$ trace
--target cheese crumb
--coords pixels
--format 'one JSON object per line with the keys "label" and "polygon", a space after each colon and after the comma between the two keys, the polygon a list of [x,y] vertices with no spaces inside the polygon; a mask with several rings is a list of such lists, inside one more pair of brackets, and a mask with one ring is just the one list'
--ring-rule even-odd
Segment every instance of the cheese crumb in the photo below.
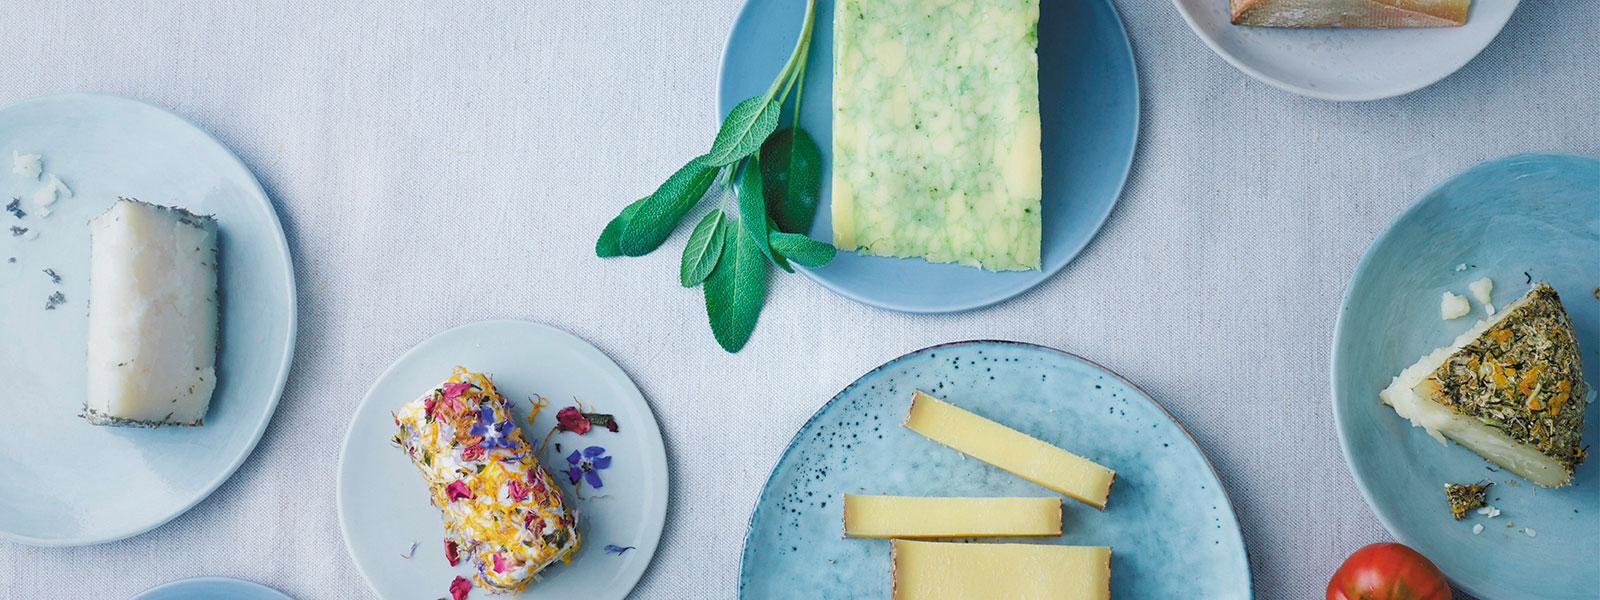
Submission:
{"label": "cheese crumb", "polygon": [[1492,316],[1495,310],[1491,302],[1491,294],[1493,287],[1493,283],[1490,278],[1485,277],[1469,284],[1469,291],[1477,302],[1484,306],[1486,316]]}
{"label": "cheese crumb", "polygon": [[1477,514],[1486,516],[1491,519],[1501,514],[1501,511],[1491,505],[1486,505],[1476,510]]}
{"label": "cheese crumb", "polygon": [[1480,523],[1481,524],[1475,524],[1472,529],[1473,534],[1476,535],[1480,534],[1484,530],[1484,526]]}
{"label": "cheese crumb", "polygon": [[21,154],[15,150],[13,152],[13,173],[30,178],[37,179],[42,171],[42,166],[41,155],[35,154]]}
{"label": "cheese crumb", "polygon": [[1457,265],[1454,271],[1459,272],[1467,270],[1468,266],[1464,263]]}
{"label": "cheese crumb", "polygon": [[1536,537],[1536,531],[1531,528],[1524,528],[1523,531],[1527,536],[1532,537]]}
{"label": "cheese crumb", "polygon": [[1470,304],[1468,300],[1464,297],[1456,295],[1446,290],[1443,294],[1440,310],[1441,312],[1441,318],[1445,320],[1452,320],[1466,315],[1471,312]]}

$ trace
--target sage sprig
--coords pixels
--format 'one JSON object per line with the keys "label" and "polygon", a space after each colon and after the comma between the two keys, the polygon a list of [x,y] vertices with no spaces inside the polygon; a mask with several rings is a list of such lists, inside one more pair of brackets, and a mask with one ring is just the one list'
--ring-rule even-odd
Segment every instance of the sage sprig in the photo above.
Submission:
{"label": "sage sprig", "polygon": [[[766,298],[766,274],[768,262],[792,273],[791,261],[810,268],[825,266],[835,255],[833,246],[806,237],[817,208],[820,185],[820,153],[811,137],[797,124],[815,13],[815,0],[808,0],[800,35],[781,72],[764,93],[738,103],[724,119],[708,151],[685,164],[649,195],[626,206],[602,231],[594,248],[599,257],[642,256],[658,248],[714,186],[721,205],[707,213],[694,228],[685,246],[678,274],[682,287],[703,287],[708,319],[715,339],[728,352],[738,352],[750,338]],[[793,91],[793,122],[788,128],[778,129],[783,107]]]}

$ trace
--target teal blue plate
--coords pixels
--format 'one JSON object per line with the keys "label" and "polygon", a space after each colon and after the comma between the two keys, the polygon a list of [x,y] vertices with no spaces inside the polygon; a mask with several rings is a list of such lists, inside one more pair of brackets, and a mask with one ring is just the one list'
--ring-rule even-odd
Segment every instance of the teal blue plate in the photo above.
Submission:
{"label": "teal blue plate", "polygon": [[[430,503],[427,485],[407,456],[390,442],[396,430],[392,413],[446,379],[457,365],[488,374],[510,404],[528,440],[543,440],[556,424],[557,411],[580,400],[586,410],[613,414],[620,428],[614,433],[597,428],[583,435],[565,432],[551,435],[540,460],[565,493],[564,498],[579,514],[580,546],[569,564],[554,563],[522,593],[522,598],[583,598],[587,600],[623,600],[642,577],[657,549],[666,518],[670,482],[663,439],[650,406],[628,375],[598,349],[573,335],[546,325],[516,321],[487,321],[460,326],[431,337],[401,356],[375,381],[352,418],[341,449],[336,493],[340,526],[353,563],[379,597],[394,600],[445,597],[454,576],[472,577],[474,570],[467,560],[452,568],[444,557],[444,528],[439,511]],[[612,459],[609,467],[598,472],[603,488],[585,485],[578,499],[566,474],[564,454],[589,446],[601,446]],[[552,400],[530,423],[528,416],[534,394]],[[479,589],[471,597],[487,595]],[[412,543],[419,545],[406,557]]]}
{"label": "teal blue plate", "polygon": [[[245,165],[216,139],[183,118],[141,102],[106,95],[72,94],[27,100],[0,110],[0,198],[22,197],[23,218],[0,212],[0,228],[28,227],[34,239],[0,235],[0,368],[13,405],[0,422],[0,525],[0,539],[34,545],[61,546],[108,542],[145,532],[188,510],[225,481],[250,454],[273,414],[290,368],[296,331],[296,301],[293,269],[283,230],[270,200]],[[203,426],[138,429],[93,426],[80,418],[86,383],[89,219],[104,211],[120,195],[215,215],[218,221],[222,307],[218,383]],[[56,174],[74,191],[73,197],[59,200],[47,218],[31,202],[39,182],[11,173],[11,151],[42,154],[46,172]],[[45,298],[59,290],[67,301],[55,310],[43,311]],[[62,279],[57,285],[41,272],[52,268]]]}
{"label": "teal blue plate", "polygon": [[289,596],[264,585],[237,579],[222,577],[195,577],[162,584],[135,595],[131,600],[294,600]]}
{"label": "teal blue plate", "polygon": [[[1399,540],[1430,558],[1459,588],[1485,600],[1596,598],[1600,577],[1592,558],[1600,555],[1600,462],[1592,457],[1577,469],[1573,485],[1555,489],[1539,488],[1501,470],[1456,444],[1442,445],[1380,403],[1376,394],[1402,369],[1469,328],[1476,318],[1441,321],[1438,307],[1444,290],[1467,295],[1467,283],[1488,275],[1494,282],[1493,302],[1500,307],[1526,292],[1528,280],[1549,282],[1558,292],[1574,323],[1588,382],[1600,384],[1600,300],[1594,296],[1600,283],[1600,159],[1574,155],[1524,153],[1473,166],[1428,190],[1378,235],[1357,267],[1345,292],[1333,338],[1331,380],[1334,414],[1344,455],[1356,483],[1381,523]],[[1441,487],[1446,482],[1465,483],[1492,480],[1488,501],[1503,512],[1494,520],[1477,515],[1458,521],[1451,517]],[[1600,439],[1600,420],[1591,404],[1583,440],[1590,446]],[[1481,535],[1471,533],[1476,524],[1486,525]],[[1529,538],[1522,529],[1531,527],[1537,535]]]}
{"label": "teal blue plate", "polygon": [[[797,271],[846,298],[885,309],[916,313],[945,313],[979,308],[1009,299],[1038,285],[1062,269],[1086,247],[1108,218],[1129,175],[1138,135],[1140,100],[1133,55],[1121,20],[1109,0],[1081,0],[1069,2],[1042,2],[1038,39],[1042,129],[1043,191],[1042,270],[998,273],[952,264],[841,253],[826,267]],[[718,115],[724,115],[742,99],[761,94],[780,71],[802,27],[804,0],[749,0],[738,16],[724,52],[719,78]],[[809,235],[824,242],[833,239],[830,208],[832,49],[833,1],[819,0],[801,108],[800,125],[812,135],[823,153],[822,202]]]}
{"label": "teal blue plate", "polygon": [[1252,597],[1249,565],[1234,512],[1214,471],[1195,443],[1161,406],[1131,383],[1095,364],[1058,350],[1016,342],[970,341],[932,347],[897,358],[861,377],[824,405],[796,434],[761,491],[746,536],[740,575],[741,598],[889,598],[890,590],[889,543],[885,540],[842,539],[840,495],[844,493],[943,496],[1054,496],[1053,492],[900,427],[914,389],[921,389],[947,401],[1094,460],[1117,472],[1104,513],[1070,499],[1063,500],[1063,535],[1009,540],[1030,543],[1111,546],[1112,597],[1239,599]]}

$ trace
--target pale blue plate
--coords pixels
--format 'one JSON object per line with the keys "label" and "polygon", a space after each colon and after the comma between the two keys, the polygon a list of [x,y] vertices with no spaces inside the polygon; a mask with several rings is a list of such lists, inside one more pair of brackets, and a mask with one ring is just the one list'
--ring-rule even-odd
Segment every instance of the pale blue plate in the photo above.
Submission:
{"label": "pale blue plate", "polygon": [[[274,411],[291,365],[296,327],[295,278],[284,234],[273,206],[250,171],[221,143],[185,119],[139,101],[103,95],[72,94],[34,99],[0,109],[0,198],[23,197],[24,219],[0,212],[0,230],[21,225],[40,235],[31,240],[0,234],[0,375],[12,396],[0,429],[0,539],[36,545],[59,546],[106,542],[142,533],[188,510],[226,480],[251,453]],[[89,241],[87,221],[109,207],[119,195],[215,215],[219,225],[222,313],[218,384],[203,426],[138,429],[92,426],[79,417],[85,395]],[[47,218],[30,201],[40,183],[11,173],[12,151],[43,154],[45,172],[57,174],[76,194],[55,204]],[[46,296],[61,290],[67,301],[54,311],[42,310]],[[53,268],[62,279],[58,286],[40,271]]]}
{"label": "pale blue plate", "polygon": [[[1042,2],[1038,35],[1039,43],[1043,168],[1043,207],[1042,270],[995,273],[965,266],[843,253],[823,269],[796,269],[825,287],[852,300],[890,310],[917,313],[944,313],[980,308],[1017,296],[1057,273],[1086,247],[1110,215],[1128,176],[1138,136],[1139,92],[1132,51],[1120,18],[1108,0],[1085,0],[1068,2]],[[763,92],[780,71],[801,29],[804,0],[749,0],[738,17],[725,49],[719,79],[718,115],[724,115],[740,101]],[[823,153],[822,200],[810,236],[824,242],[833,239],[830,208],[832,48],[833,1],[819,0],[801,108],[801,125],[816,141]]]}
{"label": "pale blue plate", "polygon": [[[1595,598],[1600,578],[1592,558],[1600,555],[1600,463],[1593,456],[1576,471],[1573,485],[1555,489],[1537,488],[1454,444],[1442,445],[1380,403],[1376,394],[1404,367],[1468,329],[1476,318],[1441,321],[1438,307],[1444,290],[1468,296],[1467,283],[1488,275],[1494,282],[1493,302],[1500,307],[1526,292],[1528,280],[1549,282],[1558,292],[1574,323],[1589,383],[1600,383],[1600,300],[1593,295],[1600,284],[1600,160],[1576,155],[1523,154],[1482,163],[1455,175],[1424,193],[1376,238],[1355,270],[1344,297],[1333,339],[1331,377],[1334,414],[1346,461],[1361,492],[1389,533],[1431,559],[1458,587],[1484,600]],[[1503,512],[1494,520],[1476,515],[1456,522],[1450,515],[1441,487],[1447,482],[1463,483],[1492,480],[1488,501]],[[1600,420],[1591,404],[1583,440],[1591,445],[1600,440]],[[1486,525],[1481,535],[1471,533],[1475,524]],[[1523,527],[1534,529],[1536,537],[1524,535]]]}
{"label": "pale blue plate", "polygon": [[[545,325],[516,321],[486,321],[457,327],[423,341],[398,359],[374,383],[351,420],[341,451],[337,489],[339,518],[346,545],[356,566],[379,597],[393,599],[448,597],[447,587],[455,576],[471,577],[473,570],[466,560],[454,568],[444,559],[444,530],[439,511],[430,504],[427,485],[405,454],[390,442],[396,430],[391,413],[443,381],[457,365],[488,374],[511,405],[518,422],[529,440],[543,440],[554,426],[557,411],[580,400],[585,410],[614,414],[620,427],[615,434],[597,428],[585,434],[555,433],[540,460],[565,492],[565,500],[580,513],[581,545],[569,564],[554,564],[522,594],[524,598],[584,598],[590,600],[624,599],[646,570],[656,550],[665,523],[669,478],[663,439],[649,404],[623,370],[592,345],[566,332]],[[588,446],[602,446],[613,459],[609,468],[599,472],[603,488],[583,487],[584,500],[576,497],[565,473],[565,455]],[[542,395],[552,402],[529,424],[530,396]],[[413,542],[418,544],[413,556],[404,557]],[[605,547],[631,548],[619,554]]]}
{"label": "pale blue plate", "polygon": [[932,347],[897,358],[861,377],[823,406],[796,434],[760,494],[745,540],[740,579],[741,598],[889,598],[889,543],[885,540],[842,539],[840,495],[844,493],[943,496],[1027,496],[1056,495],[1047,489],[927,439],[901,426],[913,389],[921,390],[1113,468],[1117,474],[1104,513],[1070,499],[1063,500],[1063,535],[1002,540],[1028,543],[1112,546],[1111,591],[1116,598],[1202,598],[1222,600],[1251,598],[1249,565],[1234,512],[1212,468],[1195,443],[1161,406],[1132,384],[1097,365],[1061,351],[1017,342],[969,341]]}
{"label": "pale blue plate", "polygon": [[135,595],[131,600],[294,600],[289,596],[269,587],[249,581],[223,577],[195,577],[162,584]]}

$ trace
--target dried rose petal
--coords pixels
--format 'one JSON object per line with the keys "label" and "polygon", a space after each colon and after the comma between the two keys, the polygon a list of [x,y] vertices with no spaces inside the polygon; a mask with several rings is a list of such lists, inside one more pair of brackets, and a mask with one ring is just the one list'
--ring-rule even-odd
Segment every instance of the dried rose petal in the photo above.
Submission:
{"label": "dried rose petal", "polygon": [[462,480],[456,480],[447,485],[446,490],[446,497],[452,502],[459,499],[470,499],[474,496],[471,490]]}
{"label": "dried rose petal", "polygon": [[446,539],[445,542],[445,555],[450,566],[454,566],[458,565],[460,558],[459,559],[458,545],[456,541]]}
{"label": "dried rose petal", "polygon": [[472,445],[464,448],[462,452],[462,459],[468,461],[474,461],[482,459],[486,452],[483,446],[479,445]]}
{"label": "dried rose petal", "polygon": [[605,426],[608,431],[612,433],[616,433],[619,431],[619,427],[615,419],[607,421]]}
{"label": "dried rose petal", "polygon": [[591,428],[591,424],[585,416],[581,413],[577,407],[566,407],[557,412],[557,429],[560,431],[577,433],[581,435],[588,432]]}
{"label": "dried rose petal", "polygon": [[467,595],[472,586],[470,581],[460,576],[456,576],[449,586],[449,590],[452,596],[453,600],[463,600]]}
{"label": "dried rose petal", "polygon": [[493,571],[502,573],[506,571],[506,563],[503,555],[497,552],[497,553],[492,554],[492,558],[491,562],[493,566]]}
{"label": "dried rose petal", "polygon": [[459,396],[471,387],[469,383],[462,382],[460,383],[445,383],[442,387],[444,399],[451,400]]}
{"label": "dried rose petal", "polygon": [[433,394],[424,400],[425,414],[429,416],[434,415],[440,397],[436,394]]}
{"label": "dried rose petal", "polygon": [[514,478],[509,483],[509,492],[514,501],[521,502],[527,497],[529,490],[523,482]]}

